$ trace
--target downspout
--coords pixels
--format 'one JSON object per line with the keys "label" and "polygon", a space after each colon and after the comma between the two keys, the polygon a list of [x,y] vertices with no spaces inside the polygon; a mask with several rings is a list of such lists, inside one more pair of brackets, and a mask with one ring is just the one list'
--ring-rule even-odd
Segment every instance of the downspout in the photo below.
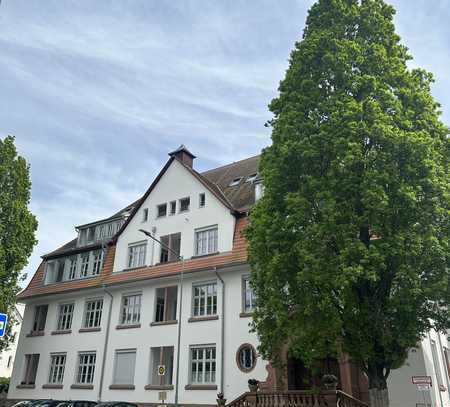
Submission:
{"label": "downspout", "polygon": [[180,298],[178,321],[177,344],[177,352],[176,375],[175,398],[174,402],[175,406],[178,407],[179,405],[179,381],[180,359],[181,333],[182,326],[183,298],[183,286],[184,260],[184,256],[179,256],[179,260],[180,258],[182,263],[181,262],[180,285],[180,289],[179,300]]}
{"label": "downspout", "polygon": [[104,374],[105,368],[108,343],[110,328],[111,318],[113,299],[113,295],[106,289],[106,285],[104,283],[102,287],[106,294],[110,297],[107,323],[103,351],[101,369],[100,376],[100,380],[98,394],[98,401],[101,402],[103,384],[104,380]]}
{"label": "downspout", "polygon": [[219,274],[217,270],[217,267],[214,267],[214,271],[217,277],[221,282],[222,286],[222,305],[221,328],[221,362],[220,366],[221,366],[220,392],[223,393],[224,391],[224,365],[225,343],[224,338],[225,316],[225,283],[221,276]]}

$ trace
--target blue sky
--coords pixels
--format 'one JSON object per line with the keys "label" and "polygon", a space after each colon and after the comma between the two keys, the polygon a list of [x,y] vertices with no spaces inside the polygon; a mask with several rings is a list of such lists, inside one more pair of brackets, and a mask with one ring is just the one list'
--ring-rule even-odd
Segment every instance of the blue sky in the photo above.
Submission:
{"label": "blue sky", "polygon": [[[15,135],[19,151],[30,162],[33,182],[31,208],[39,220],[38,243],[26,270],[30,279],[40,261],[40,256],[74,237],[74,226],[107,216],[136,199],[143,193],[166,160],[168,152],[184,142],[197,157],[196,169],[203,170],[253,155],[270,142],[270,134],[263,124],[270,116],[267,107],[287,66],[287,60],[294,43],[301,36],[307,11],[313,0],[241,0],[230,1],[193,0],[77,1],[2,0],[0,8],[0,136]],[[412,66],[420,66],[434,73],[436,81],[433,93],[442,106],[444,122],[450,124],[450,9],[446,0],[395,0],[397,30],[413,55]]]}

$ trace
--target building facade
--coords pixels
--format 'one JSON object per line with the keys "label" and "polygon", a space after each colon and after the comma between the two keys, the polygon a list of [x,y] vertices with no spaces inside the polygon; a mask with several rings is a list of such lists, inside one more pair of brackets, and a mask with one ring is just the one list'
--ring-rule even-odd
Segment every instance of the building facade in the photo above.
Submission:
{"label": "building facade", "polygon": [[4,377],[9,378],[12,374],[14,363],[18,342],[22,324],[22,320],[24,312],[24,304],[16,304],[15,310],[14,310],[16,322],[12,328],[12,340],[7,349],[6,349],[0,353],[0,377]]}
{"label": "building facade", "polygon": [[[250,269],[247,259],[246,242],[241,233],[247,223],[248,211],[263,192],[258,173],[258,156],[201,173],[195,170],[193,154],[183,146],[169,154],[170,158],[142,197],[109,218],[76,227],[78,237],[46,256],[29,285],[18,297],[26,305],[9,395],[10,399],[51,398],[55,399],[124,400],[139,403],[179,403],[185,405],[214,405],[218,391],[230,401],[248,390],[247,379],[258,379],[266,389],[298,389],[317,384],[317,379],[298,361],[285,357],[285,367],[276,369],[257,354],[258,338],[249,328],[255,298],[250,286]],[[339,377],[341,389],[361,399],[367,399],[367,379],[347,360],[343,358],[324,363]],[[442,372],[448,380],[448,370]]]}

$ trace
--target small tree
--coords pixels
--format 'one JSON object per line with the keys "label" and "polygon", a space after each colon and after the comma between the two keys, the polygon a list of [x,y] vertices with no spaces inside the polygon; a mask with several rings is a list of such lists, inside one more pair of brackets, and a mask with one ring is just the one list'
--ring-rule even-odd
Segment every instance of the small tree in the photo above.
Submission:
{"label": "small tree", "polygon": [[35,233],[37,226],[36,218],[31,213],[28,208],[30,200],[30,190],[31,184],[29,176],[29,167],[24,158],[17,155],[13,137],[9,136],[0,141],[0,312],[8,314],[10,318],[6,336],[0,340],[0,351],[6,348],[11,338],[10,334],[12,325],[16,322],[14,318],[15,314],[14,309],[16,298],[19,288],[18,283],[22,269],[26,266],[28,259],[36,242]]}
{"label": "small tree", "polygon": [[380,0],[320,0],[310,9],[303,37],[291,54],[289,68],[279,88],[280,95],[271,102],[272,145],[263,151],[260,168],[265,187],[265,195],[254,207],[246,234],[249,244],[249,256],[253,271],[253,285],[259,301],[253,324],[261,341],[260,351],[268,358],[275,358],[282,346],[288,344],[290,351],[306,362],[340,352],[346,352],[368,376],[372,406],[388,406],[387,378],[391,370],[403,365],[409,348],[414,347],[431,327],[441,331],[450,327],[449,300],[449,231],[449,132],[439,120],[439,106],[430,94],[431,74],[419,69],[408,69],[409,54],[396,33],[393,22],[394,9]]}

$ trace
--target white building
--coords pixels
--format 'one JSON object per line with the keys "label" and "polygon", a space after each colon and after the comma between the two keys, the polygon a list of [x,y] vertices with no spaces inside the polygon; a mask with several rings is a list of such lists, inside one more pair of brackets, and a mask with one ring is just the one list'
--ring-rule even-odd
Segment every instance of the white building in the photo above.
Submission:
{"label": "white building", "polygon": [[6,349],[0,353],[0,377],[10,377],[12,373],[17,348],[18,340],[21,328],[22,323],[22,319],[24,311],[24,304],[16,304],[15,310],[14,310],[16,322],[12,328],[12,340],[9,345],[7,349]]}
{"label": "white building", "polygon": [[[266,388],[299,389],[315,383],[316,377],[307,372],[300,361],[287,358],[286,368],[276,369],[256,354],[257,338],[249,329],[254,300],[249,283],[250,269],[247,261],[246,244],[241,232],[246,224],[249,210],[262,191],[257,172],[259,156],[254,157],[199,174],[193,167],[194,157],[184,146],[175,151],[142,198],[111,217],[77,227],[78,237],[46,256],[29,285],[18,297],[26,306],[15,365],[8,398],[13,399],[50,398],[57,399],[122,400],[140,403],[158,403],[163,394],[167,403],[213,405],[219,391],[230,401],[246,391],[248,378],[257,378]],[[448,406],[448,370],[443,364],[443,351],[449,342],[435,339],[437,359],[428,358],[421,364],[415,362],[416,354],[411,353],[407,366],[391,375],[393,407],[419,404],[416,388],[408,378],[413,374],[432,375],[435,364],[439,363],[443,386],[438,394]],[[328,360],[346,392],[364,400],[367,396],[367,379],[347,360]],[[432,406],[443,406],[435,396]],[[424,354],[432,354],[423,344]]]}

